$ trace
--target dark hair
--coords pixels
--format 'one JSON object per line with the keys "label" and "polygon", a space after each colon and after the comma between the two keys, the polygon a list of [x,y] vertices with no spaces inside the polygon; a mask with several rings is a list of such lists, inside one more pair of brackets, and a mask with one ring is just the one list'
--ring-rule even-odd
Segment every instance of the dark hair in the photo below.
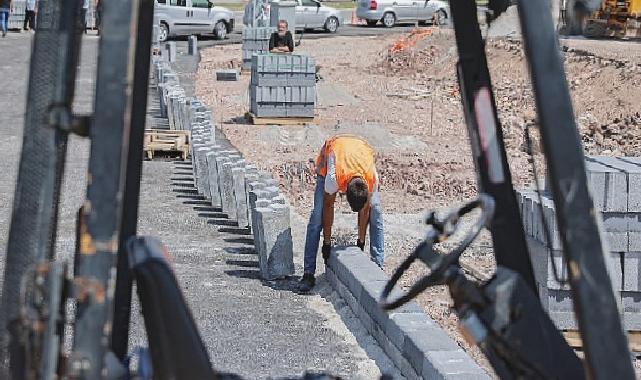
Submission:
{"label": "dark hair", "polygon": [[368,188],[367,184],[364,179],[359,177],[355,177],[348,183],[346,195],[347,196],[347,200],[353,212],[357,212],[361,210],[367,202],[368,198]]}

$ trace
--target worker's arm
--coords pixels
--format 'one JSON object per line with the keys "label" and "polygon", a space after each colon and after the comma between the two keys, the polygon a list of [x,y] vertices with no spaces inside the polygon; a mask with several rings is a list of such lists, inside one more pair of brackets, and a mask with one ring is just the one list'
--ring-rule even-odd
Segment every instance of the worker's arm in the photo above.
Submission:
{"label": "worker's arm", "polygon": [[294,51],[294,47],[293,34],[289,32],[287,34],[287,45],[289,53]]}
{"label": "worker's arm", "polygon": [[275,43],[275,33],[272,33],[271,37],[270,35],[269,46],[269,51],[271,52],[275,51],[274,47]]}
{"label": "worker's arm", "polygon": [[336,193],[332,194],[324,193],[322,219],[323,217],[323,244],[327,245],[331,244],[331,231],[333,223],[334,217],[334,205]]}
{"label": "worker's arm", "polygon": [[369,200],[358,213],[358,240],[361,242],[365,242],[366,235],[367,229],[369,222],[370,202]]}

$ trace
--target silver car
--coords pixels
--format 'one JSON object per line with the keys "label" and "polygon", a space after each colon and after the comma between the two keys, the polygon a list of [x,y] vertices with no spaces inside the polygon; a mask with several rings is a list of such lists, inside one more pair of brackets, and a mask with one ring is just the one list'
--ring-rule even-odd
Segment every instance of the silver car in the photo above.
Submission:
{"label": "silver car", "polygon": [[331,33],[335,33],[343,22],[340,12],[337,9],[323,5],[320,1],[314,0],[297,0],[296,13],[296,23],[297,29],[312,29],[321,28]]}
{"label": "silver car", "polygon": [[369,26],[375,26],[380,20],[385,27],[392,27],[398,23],[413,22],[432,22],[440,24],[446,23],[449,17],[449,8],[447,3],[439,0],[358,0],[357,10],[356,13],[358,18],[365,19]]}
{"label": "silver car", "polygon": [[171,36],[212,34],[218,39],[222,39],[226,38],[227,34],[232,32],[234,27],[234,20],[233,13],[228,9],[223,7],[213,6],[209,0],[155,0],[154,20],[159,23],[160,29],[159,36],[160,41],[164,41]]}

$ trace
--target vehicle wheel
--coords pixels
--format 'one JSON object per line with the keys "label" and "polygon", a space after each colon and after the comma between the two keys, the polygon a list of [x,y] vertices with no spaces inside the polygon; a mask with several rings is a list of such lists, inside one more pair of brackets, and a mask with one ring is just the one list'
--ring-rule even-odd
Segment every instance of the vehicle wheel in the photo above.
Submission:
{"label": "vehicle wheel", "polygon": [[366,20],[366,22],[367,26],[368,26],[372,27],[377,25],[378,21],[379,20]]}
{"label": "vehicle wheel", "polygon": [[160,42],[164,42],[168,39],[169,33],[169,29],[167,25],[163,22],[164,23],[160,23],[159,29],[159,33],[158,37]]}
{"label": "vehicle wheel", "polygon": [[225,39],[227,35],[227,27],[224,21],[219,21],[215,24],[214,31],[214,35],[216,39],[221,40]]}
{"label": "vehicle wheel", "polygon": [[324,28],[327,32],[332,33],[336,33],[337,30],[339,25],[339,22],[337,18],[332,16],[327,19],[325,23]]}
{"label": "vehicle wheel", "polygon": [[433,25],[447,25],[447,21],[448,21],[446,12],[442,9],[441,9],[435,13],[433,17]]}
{"label": "vehicle wheel", "polygon": [[394,26],[396,21],[396,18],[394,14],[390,12],[386,12],[383,16],[382,21],[383,25],[388,28],[390,28]]}

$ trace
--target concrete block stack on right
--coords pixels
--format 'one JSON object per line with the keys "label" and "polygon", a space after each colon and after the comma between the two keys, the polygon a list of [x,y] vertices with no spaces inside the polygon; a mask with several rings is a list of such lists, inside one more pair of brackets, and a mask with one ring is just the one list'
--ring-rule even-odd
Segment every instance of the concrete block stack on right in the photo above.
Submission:
{"label": "concrete block stack on right", "polygon": [[[613,289],[619,297],[624,328],[629,331],[641,331],[641,226],[641,158],[631,157],[619,157],[587,156],[586,161],[586,174],[595,208],[600,214],[604,234],[605,258]],[[539,199],[535,192],[528,190],[516,191],[518,200],[542,303],[559,329],[566,330],[574,330],[578,328],[574,315],[569,286],[557,280],[552,260],[556,263],[557,275],[562,279],[567,279],[567,265],[562,252],[556,221],[556,213],[548,187],[542,195],[543,204],[539,207]],[[543,221],[547,223],[551,236],[550,241],[546,239]]]}

